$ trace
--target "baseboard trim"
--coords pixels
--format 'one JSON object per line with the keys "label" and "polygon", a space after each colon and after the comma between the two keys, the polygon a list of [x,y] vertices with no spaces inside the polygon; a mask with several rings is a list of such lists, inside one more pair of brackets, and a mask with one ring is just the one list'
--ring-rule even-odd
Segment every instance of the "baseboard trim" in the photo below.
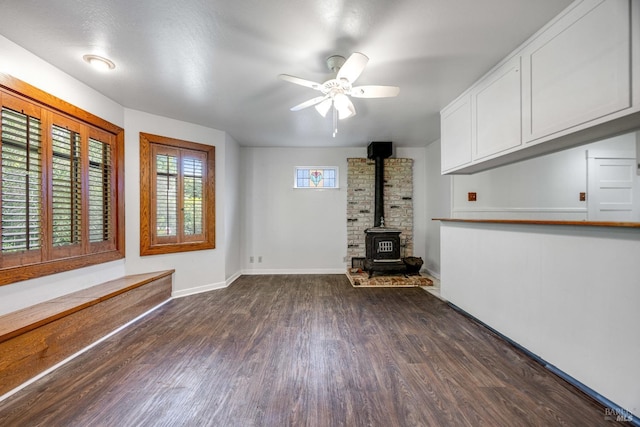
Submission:
{"label": "baseboard trim", "polygon": [[226,287],[230,285],[242,275],[242,272],[239,271],[237,272],[225,280]]}
{"label": "baseboard trim", "polygon": [[425,267],[424,271],[426,274],[432,277],[437,279],[438,281],[442,278],[440,278],[440,274],[433,271],[433,270],[426,268]]}
{"label": "baseboard trim", "polygon": [[221,289],[227,287],[228,285],[227,281],[221,282],[208,284],[192,288],[183,289],[177,290],[172,291],[172,298],[180,298],[201,293],[207,292],[213,290]]}
{"label": "baseboard trim", "polygon": [[294,275],[299,274],[299,275],[318,274],[346,274],[346,267],[342,268],[318,269],[258,269],[242,270],[242,275],[281,275],[290,274]]}
{"label": "baseboard trim", "polygon": [[0,402],[10,397],[24,388],[49,374],[70,361],[91,349],[121,331],[140,320],[169,302],[172,299],[170,298],[143,313],[89,345],[54,365],[25,382],[4,394],[0,398]]}
{"label": "baseboard trim", "polygon": [[602,417],[610,417],[613,422],[615,420],[629,422],[636,427],[640,427],[640,418],[626,409],[598,393],[589,387],[548,362],[529,350],[474,316],[452,303],[447,301],[447,303],[451,308],[485,328],[541,365],[554,374],[573,386],[605,407],[605,412]]}

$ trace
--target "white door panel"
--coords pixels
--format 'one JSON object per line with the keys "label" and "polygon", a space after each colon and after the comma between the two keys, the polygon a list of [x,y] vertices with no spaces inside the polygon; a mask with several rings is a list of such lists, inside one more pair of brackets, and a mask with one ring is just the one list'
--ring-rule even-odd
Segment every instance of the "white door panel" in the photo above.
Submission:
{"label": "white door panel", "polygon": [[589,153],[588,162],[588,220],[593,221],[614,221],[635,222],[640,221],[640,194],[636,169],[636,161],[634,153],[612,153]]}

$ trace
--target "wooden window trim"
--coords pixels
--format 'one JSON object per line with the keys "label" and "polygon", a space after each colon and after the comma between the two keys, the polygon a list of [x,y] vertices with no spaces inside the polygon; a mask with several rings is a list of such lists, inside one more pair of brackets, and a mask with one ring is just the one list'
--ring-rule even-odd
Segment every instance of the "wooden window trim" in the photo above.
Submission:
{"label": "wooden window trim", "polygon": [[[140,132],[140,256],[193,251],[215,249],[215,147],[208,145],[192,142]],[[153,225],[156,221],[151,217],[154,210],[152,206],[152,188],[155,183],[153,172],[155,159],[152,153],[152,145],[159,145],[201,152],[207,155],[204,195],[205,200],[204,215],[204,239],[199,241],[187,241],[179,243],[167,242],[156,238]]]}
{"label": "wooden window trim", "polygon": [[[117,260],[125,258],[125,219],[124,196],[124,129],[14,77],[4,73],[0,73],[0,91],[7,94],[74,120],[100,129],[112,135],[114,139],[114,147],[113,170],[115,174],[112,188],[114,214],[114,238],[115,246],[106,247],[104,251],[57,259],[41,261],[15,266],[0,268],[0,286],[13,283]],[[44,208],[46,209],[49,202],[45,197]],[[43,171],[43,186],[44,176],[49,171]],[[49,237],[44,235],[45,241]]]}

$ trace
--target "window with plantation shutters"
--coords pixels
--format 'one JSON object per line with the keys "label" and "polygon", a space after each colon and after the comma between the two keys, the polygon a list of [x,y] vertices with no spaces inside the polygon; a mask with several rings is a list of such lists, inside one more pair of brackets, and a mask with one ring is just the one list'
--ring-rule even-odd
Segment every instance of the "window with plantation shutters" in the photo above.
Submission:
{"label": "window with plantation shutters", "polygon": [[81,235],[82,225],[81,159],[80,133],[57,125],[53,123],[51,132],[52,158],[52,165],[51,169],[52,179],[52,243],[54,247],[77,245],[82,243]]}
{"label": "window with plantation shutters", "polygon": [[178,208],[179,204],[178,195],[178,151],[154,145],[153,148],[155,162],[155,186],[153,196],[155,200],[155,212],[152,212],[152,217],[155,221],[156,241],[162,239],[166,242],[177,242],[178,228]]}
{"label": "window with plantation shutters", "polygon": [[0,278],[0,285],[123,258],[124,254],[124,230],[118,226],[123,224],[124,212],[118,201],[121,196],[119,189],[123,189],[123,133],[122,129],[9,76],[0,74]]}
{"label": "window with plantation shutters", "polygon": [[211,146],[154,135],[140,133],[141,164],[141,255],[146,255],[207,249],[215,248],[215,208],[214,197],[215,175],[215,148]]}
{"label": "window with plantation shutters", "polygon": [[204,159],[196,153],[187,151],[183,151],[182,160],[182,218],[182,230],[186,239],[188,239],[202,235],[204,228],[203,224],[204,214]]}
{"label": "window with plantation shutters", "polygon": [[114,237],[113,222],[112,218],[114,209],[112,205],[112,183],[113,175],[112,148],[110,144],[99,139],[90,137],[88,148],[88,160],[89,164],[88,175],[88,212],[89,242],[93,244],[108,242],[112,241]]}
{"label": "window with plantation shutters", "polygon": [[2,254],[24,253],[31,251],[38,251],[36,255],[38,259],[41,246],[42,218],[41,163],[41,123],[39,119],[9,108],[3,107],[1,111],[1,139],[2,143],[0,155],[2,160],[0,172],[1,176],[1,228],[2,232],[1,249]]}

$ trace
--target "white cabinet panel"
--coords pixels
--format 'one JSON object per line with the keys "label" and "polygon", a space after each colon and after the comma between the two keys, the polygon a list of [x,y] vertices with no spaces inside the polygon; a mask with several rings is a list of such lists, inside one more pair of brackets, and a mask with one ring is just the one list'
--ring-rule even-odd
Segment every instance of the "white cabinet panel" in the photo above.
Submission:
{"label": "white cabinet panel", "polygon": [[640,125],[640,0],[577,0],[507,57],[451,104],[442,110],[441,117],[442,173],[472,173],[637,129]]}
{"label": "white cabinet panel", "polygon": [[631,84],[629,0],[591,0],[583,2],[522,51],[523,59],[525,141],[530,141],[580,125],[631,106]]}
{"label": "white cabinet panel", "polygon": [[441,112],[441,158],[442,172],[470,163],[472,159],[471,122],[471,105],[470,96],[465,96],[449,106]]}
{"label": "white cabinet panel", "polygon": [[521,89],[520,56],[516,56],[496,70],[484,80],[480,82],[471,95],[474,102],[475,119],[474,124],[474,160],[498,153],[519,146],[522,140],[521,123]]}

